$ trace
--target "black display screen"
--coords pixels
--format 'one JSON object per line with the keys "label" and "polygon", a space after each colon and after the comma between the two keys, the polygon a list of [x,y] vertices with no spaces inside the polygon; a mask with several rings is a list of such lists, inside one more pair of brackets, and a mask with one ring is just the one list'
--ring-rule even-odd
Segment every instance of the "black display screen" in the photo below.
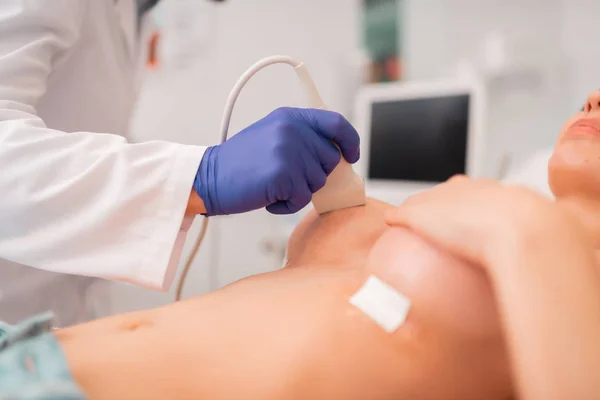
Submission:
{"label": "black display screen", "polygon": [[468,136],[469,94],[424,98],[373,103],[372,110],[368,177],[371,179],[428,182],[442,182],[456,174],[465,174]]}

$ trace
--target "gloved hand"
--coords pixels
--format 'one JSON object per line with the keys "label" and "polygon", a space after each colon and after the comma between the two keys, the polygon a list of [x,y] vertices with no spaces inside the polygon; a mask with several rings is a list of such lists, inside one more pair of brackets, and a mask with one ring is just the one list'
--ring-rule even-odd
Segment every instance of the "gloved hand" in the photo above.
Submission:
{"label": "gloved hand", "polygon": [[266,207],[272,214],[288,214],[298,212],[310,202],[313,194],[325,185],[327,175],[331,173],[340,161],[340,152],[330,141],[335,142],[340,148],[344,157],[351,164],[359,160],[359,137],[357,132],[343,116],[334,112],[312,109],[280,108],[261,120],[245,129],[222,144],[208,148],[202,160],[194,184],[194,188],[203,201],[209,216],[241,213]]}

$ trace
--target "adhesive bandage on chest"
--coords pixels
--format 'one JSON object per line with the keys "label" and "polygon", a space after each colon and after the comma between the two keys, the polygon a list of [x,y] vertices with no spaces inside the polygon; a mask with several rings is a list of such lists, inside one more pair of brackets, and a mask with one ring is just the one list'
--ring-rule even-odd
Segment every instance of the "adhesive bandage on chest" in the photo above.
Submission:
{"label": "adhesive bandage on chest", "polygon": [[405,321],[411,306],[411,300],[375,276],[371,274],[364,284],[349,300],[350,303],[368,316],[388,333],[392,333],[398,329]]}

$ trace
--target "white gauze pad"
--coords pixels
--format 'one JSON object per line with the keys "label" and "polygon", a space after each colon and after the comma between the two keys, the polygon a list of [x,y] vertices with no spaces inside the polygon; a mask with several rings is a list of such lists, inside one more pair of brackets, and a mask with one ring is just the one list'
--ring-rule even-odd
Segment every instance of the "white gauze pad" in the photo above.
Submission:
{"label": "white gauze pad", "polygon": [[387,332],[392,333],[402,325],[405,321],[411,305],[411,301],[406,297],[385,283],[375,276],[371,275],[364,284],[348,301],[367,315]]}

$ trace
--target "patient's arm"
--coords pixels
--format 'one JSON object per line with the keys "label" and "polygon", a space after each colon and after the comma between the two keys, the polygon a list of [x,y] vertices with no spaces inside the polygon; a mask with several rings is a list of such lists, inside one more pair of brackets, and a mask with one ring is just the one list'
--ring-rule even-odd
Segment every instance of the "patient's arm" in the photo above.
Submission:
{"label": "patient's arm", "polygon": [[[365,207],[339,211],[318,218],[312,213],[303,221],[290,240],[288,268],[243,280],[213,293],[163,308],[114,317],[63,330],[57,333],[75,377],[92,400],[121,398],[150,400],[155,399],[350,399],[504,399],[510,388],[503,347],[485,279],[474,270],[432,248],[421,240],[402,230],[386,230],[382,214],[388,206],[371,200]],[[393,334],[387,334],[367,317],[348,303],[348,299],[373,272],[412,299],[413,305],[406,324]]]}

